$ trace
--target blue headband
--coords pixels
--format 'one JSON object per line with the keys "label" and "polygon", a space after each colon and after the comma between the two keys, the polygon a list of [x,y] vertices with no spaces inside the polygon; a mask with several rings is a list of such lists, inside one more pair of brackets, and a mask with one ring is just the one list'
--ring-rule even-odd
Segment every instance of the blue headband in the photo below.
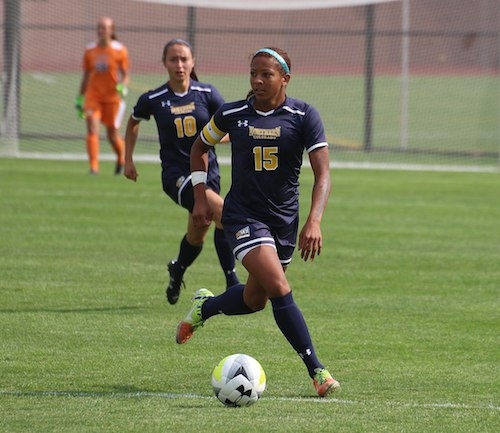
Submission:
{"label": "blue headband", "polygon": [[286,62],[282,56],[275,51],[271,49],[267,48],[263,48],[258,50],[255,54],[255,55],[259,53],[266,53],[274,57],[279,63],[287,75],[291,72]]}

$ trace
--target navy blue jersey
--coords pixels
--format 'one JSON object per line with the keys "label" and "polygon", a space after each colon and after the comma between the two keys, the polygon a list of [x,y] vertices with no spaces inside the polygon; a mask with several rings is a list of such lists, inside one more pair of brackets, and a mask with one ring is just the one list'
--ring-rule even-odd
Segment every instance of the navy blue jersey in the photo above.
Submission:
{"label": "navy blue jersey", "polygon": [[[188,92],[182,95],[175,94],[170,87],[166,84],[142,94],[133,109],[132,117],[137,120],[148,120],[153,116],[156,122],[160,145],[160,156],[162,168],[168,172],[172,170],[172,176],[183,175],[187,176],[190,172],[190,154],[191,146],[203,127],[220,106],[224,103],[224,99],[215,87],[211,85],[191,80]],[[209,179],[218,175],[218,167],[214,151],[209,153]]]}
{"label": "navy blue jersey", "polygon": [[284,103],[274,110],[264,113],[254,109],[250,99],[224,104],[216,113],[202,132],[201,137],[206,144],[213,146],[225,133],[229,133],[232,152],[232,182],[230,190],[225,200],[224,211],[226,215],[246,215],[273,226],[293,223],[298,215],[299,177],[304,150],[309,152],[320,147],[328,146],[321,117],[317,109],[303,101],[287,97]]}

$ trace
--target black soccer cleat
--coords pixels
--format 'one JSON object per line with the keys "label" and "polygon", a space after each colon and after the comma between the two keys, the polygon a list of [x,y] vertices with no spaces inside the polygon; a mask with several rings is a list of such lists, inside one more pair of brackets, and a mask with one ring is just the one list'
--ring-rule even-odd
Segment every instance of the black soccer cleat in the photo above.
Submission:
{"label": "black soccer cleat", "polygon": [[120,175],[123,174],[124,169],[124,165],[120,163],[116,163],[115,168],[114,174],[116,175]]}
{"label": "black soccer cleat", "polygon": [[179,298],[180,291],[181,285],[185,287],[185,284],[182,278],[177,276],[176,268],[177,260],[171,260],[167,266],[170,278],[168,286],[166,292],[167,299],[170,304],[176,304]]}

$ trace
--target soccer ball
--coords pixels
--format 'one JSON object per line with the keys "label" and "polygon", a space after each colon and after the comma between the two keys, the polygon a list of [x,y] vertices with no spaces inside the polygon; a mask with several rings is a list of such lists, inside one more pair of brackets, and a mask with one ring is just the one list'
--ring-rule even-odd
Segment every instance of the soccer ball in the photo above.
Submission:
{"label": "soccer ball", "polygon": [[262,367],[258,361],[249,355],[243,354],[234,354],[223,358],[214,369],[212,375],[212,384],[215,395],[224,405],[231,407],[242,407],[252,405],[260,398],[266,387],[266,376]]}

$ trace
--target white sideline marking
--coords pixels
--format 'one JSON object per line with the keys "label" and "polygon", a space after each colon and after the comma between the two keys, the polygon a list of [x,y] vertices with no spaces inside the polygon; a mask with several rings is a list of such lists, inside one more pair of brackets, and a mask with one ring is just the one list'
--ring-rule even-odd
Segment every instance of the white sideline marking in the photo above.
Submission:
{"label": "white sideline marking", "polygon": [[[211,395],[205,395],[189,393],[148,392],[144,391],[134,392],[97,392],[75,391],[31,391],[9,390],[0,390],[0,396],[27,397],[69,397],[92,398],[137,398],[148,397],[170,399],[183,399],[187,398],[198,399],[216,399]],[[387,401],[384,403],[389,406],[423,408],[445,408],[469,410],[489,410],[496,411],[500,410],[500,406],[494,405],[470,405],[449,402],[443,403],[423,403],[425,404]],[[359,401],[338,399],[336,398],[325,398],[313,397],[309,398],[303,397],[263,397],[264,400],[324,403],[322,404],[330,403],[356,405],[364,405],[370,403]]]}
{"label": "white sideline marking", "polygon": [[[387,170],[408,171],[426,171],[451,172],[500,173],[500,166],[481,166],[424,164],[379,163],[361,162],[338,162],[334,161],[330,163],[330,168],[347,169]],[[83,153],[48,153],[24,152],[14,156],[23,159],[59,160],[74,161],[84,161],[88,159],[87,155]],[[144,162],[159,163],[159,155],[150,155],[144,154],[134,156],[134,160]],[[99,157],[103,161],[115,161],[116,155],[104,153]],[[218,160],[221,165],[230,165],[230,157],[219,156]],[[303,162],[303,167],[311,167],[309,162],[306,157]]]}
{"label": "white sideline marking", "polygon": [[55,84],[56,82],[56,80],[54,76],[48,74],[40,73],[32,73],[31,75],[34,80],[40,81],[47,84]]}

